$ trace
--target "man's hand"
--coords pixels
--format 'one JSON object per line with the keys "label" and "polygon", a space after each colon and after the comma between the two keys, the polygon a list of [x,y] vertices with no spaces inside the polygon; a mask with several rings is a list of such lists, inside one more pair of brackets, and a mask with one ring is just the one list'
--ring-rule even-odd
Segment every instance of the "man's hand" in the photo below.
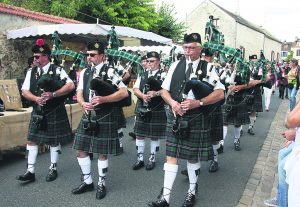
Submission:
{"label": "man's hand", "polygon": [[53,98],[53,92],[43,92],[41,95],[42,98],[46,101],[47,101]]}
{"label": "man's hand", "polygon": [[200,106],[199,101],[200,100],[189,99],[184,100],[186,101],[181,102],[181,104],[180,104],[183,111],[188,111],[188,110],[196,108]]}
{"label": "man's hand", "polygon": [[173,101],[171,104],[171,106],[174,117],[176,117],[177,114],[181,116],[183,116],[183,115],[185,112],[182,108],[180,104],[181,103],[176,102],[178,101]]}
{"label": "man's hand", "polygon": [[282,136],[289,141],[293,141],[295,139],[296,131],[295,129],[290,129],[285,131],[282,133]]}
{"label": "man's hand", "polygon": [[85,111],[90,111],[94,110],[94,106],[90,103],[88,102],[84,102],[83,101],[82,106]]}
{"label": "man's hand", "polygon": [[35,100],[35,101],[39,106],[43,106],[46,102],[46,100],[42,97],[37,97]]}
{"label": "man's hand", "polygon": [[106,103],[107,102],[107,98],[104,96],[94,96],[91,101],[91,103],[93,106],[94,107],[100,104]]}
{"label": "man's hand", "polygon": [[146,94],[150,97],[150,99],[154,97],[156,97],[156,91],[150,91]]}
{"label": "man's hand", "polygon": [[145,102],[149,102],[151,100],[151,96],[147,94],[143,94],[143,101]]}

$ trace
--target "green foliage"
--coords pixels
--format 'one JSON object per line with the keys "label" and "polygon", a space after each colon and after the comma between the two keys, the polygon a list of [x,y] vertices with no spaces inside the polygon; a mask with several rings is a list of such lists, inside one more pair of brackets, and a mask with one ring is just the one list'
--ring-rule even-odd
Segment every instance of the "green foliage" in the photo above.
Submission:
{"label": "green foliage", "polygon": [[87,23],[96,23],[98,17],[98,19],[100,24],[109,24],[122,26],[126,26],[134,28],[153,32],[172,39],[177,40],[182,37],[185,27],[183,22],[177,23],[177,19],[173,18],[176,13],[174,11],[174,5],[170,5],[163,3],[156,13],[154,0],[36,0],[32,1],[24,0],[0,0],[1,2],[35,11],[41,12],[53,15],[75,19]]}
{"label": "green foliage", "polygon": [[289,51],[288,54],[287,58],[284,60],[288,62],[292,59],[293,59],[293,56],[294,52],[293,51]]}
{"label": "green foliage", "polygon": [[172,39],[176,41],[177,41],[183,37],[183,34],[186,28],[184,22],[181,22],[177,23],[178,20],[174,17],[176,14],[174,4],[167,4],[163,2],[161,6],[158,10],[158,20],[157,25],[154,25],[153,31],[158,34]]}

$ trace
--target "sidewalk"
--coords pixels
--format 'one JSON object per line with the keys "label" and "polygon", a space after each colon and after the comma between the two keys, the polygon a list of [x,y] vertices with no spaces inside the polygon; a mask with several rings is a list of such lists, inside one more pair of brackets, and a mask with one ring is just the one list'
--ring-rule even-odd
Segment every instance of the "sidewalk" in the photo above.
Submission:
{"label": "sidewalk", "polygon": [[[277,173],[277,161],[278,151],[282,148],[284,140],[280,134],[286,129],[284,125],[286,116],[289,108],[289,101],[285,99],[281,102],[277,112],[271,125],[267,136],[260,152],[258,156],[252,172],[247,183],[244,191],[236,207],[266,207],[263,203],[264,200],[275,196],[278,178]],[[297,100],[299,100],[299,93],[297,96]]]}

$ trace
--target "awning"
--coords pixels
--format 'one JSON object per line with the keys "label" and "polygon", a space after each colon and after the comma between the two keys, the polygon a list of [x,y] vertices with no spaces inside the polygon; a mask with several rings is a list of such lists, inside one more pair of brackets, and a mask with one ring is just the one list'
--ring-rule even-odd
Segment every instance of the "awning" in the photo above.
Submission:
{"label": "awning", "polygon": [[[111,25],[93,24],[55,24],[51,25],[37,25],[20,29],[7,31],[7,39],[32,39],[38,37],[51,37],[55,30],[58,32],[61,39],[69,41],[76,41],[85,42],[91,39],[94,39],[105,38],[111,28]],[[156,34],[151,32],[148,32],[128,27],[119,26],[115,26],[115,30],[117,34],[119,39],[124,40],[128,40],[128,38],[141,39],[147,40],[151,42],[155,45],[159,44],[170,45],[172,44],[172,40]]]}

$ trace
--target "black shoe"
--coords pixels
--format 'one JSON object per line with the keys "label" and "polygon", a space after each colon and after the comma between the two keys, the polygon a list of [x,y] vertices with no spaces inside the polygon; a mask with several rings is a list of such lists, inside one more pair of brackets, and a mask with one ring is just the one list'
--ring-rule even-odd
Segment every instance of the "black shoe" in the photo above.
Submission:
{"label": "black shoe", "polygon": [[134,165],[133,165],[132,169],[134,170],[138,170],[142,168],[143,166],[144,168],[144,161],[139,160],[138,159]]}
{"label": "black shoe", "polygon": [[234,142],[234,148],[236,151],[240,151],[241,147],[240,146],[240,141],[238,138],[238,141]]}
{"label": "black shoe", "polygon": [[253,128],[249,128],[251,129],[248,129],[248,134],[252,135],[256,135],[255,134],[253,130]]}
{"label": "black shoe", "polygon": [[149,170],[147,171],[154,169],[155,165],[155,162],[151,161],[150,160],[146,166],[146,170]]}
{"label": "black shoe", "polygon": [[20,175],[15,178],[18,180],[23,181],[27,181],[34,182],[35,180],[35,173],[31,173],[30,171],[26,171],[23,175]]}
{"label": "black shoe", "polygon": [[210,172],[214,172],[218,171],[218,162],[213,160],[210,162],[209,171]]}
{"label": "black shoe", "polygon": [[50,169],[46,177],[46,181],[49,182],[53,181],[57,178],[58,174],[57,175],[57,170],[51,169]]}
{"label": "black shoe", "polygon": [[287,96],[284,97],[287,99],[289,99],[289,97]]}
{"label": "black shoe", "polygon": [[130,136],[134,139],[136,139],[136,136],[134,132],[129,132],[129,136]]}
{"label": "black shoe", "polygon": [[189,192],[188,192],[185,199],[183,204],[182,207],[193,207],[195,203],[195,195]]}
{"label": "black shoe", "polygon": [[218,154],[219,154],[223,153],[224,147],[221,143],[220,146],[217,150]]}
{"label": "black shoe", "polygon": [[106,189],[104,185],[102,184],[101,184],[97,186],[96,199],[100,199],[99,200],[104,198],[106,195]]}
{"label": "black shoe", "polygon": [[187,169],[185,169],[181,171],[181,174],[187,176],[188,176],[188,172]]}
{"label": "black shoe", "polygon": [[149,202],[148,205],[150,207],[169,207],[169,203],[162,197],[157,200],[153,202]]}
{"label": "black shoe", "polygon": [[84,182],[82,183],[76,188],[72,190],[72,194],[81,194],[88,191],[93,191],[94,189],[94,185],[93,183],[89,184],[87,184]]}

